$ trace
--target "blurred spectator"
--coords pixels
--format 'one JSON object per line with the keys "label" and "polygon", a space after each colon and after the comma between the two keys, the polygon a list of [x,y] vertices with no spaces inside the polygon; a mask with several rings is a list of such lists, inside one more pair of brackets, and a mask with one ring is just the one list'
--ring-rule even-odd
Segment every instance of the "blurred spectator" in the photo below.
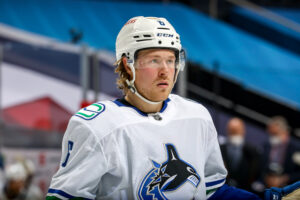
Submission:
{"label": "blurred spectator", "polygon": [[31,160],[22,160],[21,162],[17,162],[9,166],[5,169],[5,181],[3,186],[0,191],[0,200],[41,200],[43,199],[43,195],[40,189],[32,184],[31,184],[33,176],[34,176],[34,166]]}
{"label": "blurred spectator", "polygon": [[260,155],[256,149],[245,141],[245,136],[246,132],[244,122],[239,118],[232,118],[227,124],[227,135],[228,139],[227,142],[221,145],[221,149],[225,165],[228,171],[228,175],[227,184],[251,191],[252,190],[251,186],[254,181],[258,178],[259,172],[258,173],[259,161]]}
{"label": "blurred spectator", "polygon": [[43,194],[39,187],[33,184],[32,183],[35,173],[35,168],[34,164],[31,160],[27,159],[23,160],[22,161],[23,167],[25,168],[27,176],[26,177],[25,181],[25,185],[21,195],[23,199],[28,200],[40,200],[44,199],[43,196]]}
{"label": "blurred spectator", "polygon": [[3,200],[21,200],[21,193],[25,186],[26,172],[22,164],[18,162],[8,166],[5,170],[5,182],[3,186],[0,191],[0,199]]}
{"label": "blurred spectator", "polygon": [[269,134],[269,140],[264,146],[263,160],[262,167],[262,179],[266,187],[281,187],[294,182],[300,180],[300,142],[295,138],[291,139],[290,136],[288,123],[287,123],[286,119],[280,116],[274,116],[269,122],[267,126],[267,131]]}

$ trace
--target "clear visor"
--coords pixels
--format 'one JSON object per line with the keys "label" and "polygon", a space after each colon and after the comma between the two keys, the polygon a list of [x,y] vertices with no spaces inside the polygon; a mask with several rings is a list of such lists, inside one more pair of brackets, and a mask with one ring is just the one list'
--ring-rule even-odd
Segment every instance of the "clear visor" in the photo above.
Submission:
{"label": "clear visor", "polygon": [[152,55],[148,56],[148,55],[140,57],[140,58],[136,60],[135,64],[135,68],[137,69],[148,68],[159,68],[163,67],[173,69],[178,69],[183,70],[185,65],[185,51],[183,50],[181,50],[179,54],[178,59],[173,55],[171,56]]}
{"label": "clear visor", "polygon": [[136,68],[138,69],[143,68],[175,68],[177,63],[175,57],[174,58],[170,58],[154,57],[148,57],[150,58],[146,58],[137,60],[135,67]]}
{"label": "clear visor", "polygon": [[186,54],[184,50],[182,48],[181,51],[179,53],[178,69],[182,71],[184,70],[186,62]]}

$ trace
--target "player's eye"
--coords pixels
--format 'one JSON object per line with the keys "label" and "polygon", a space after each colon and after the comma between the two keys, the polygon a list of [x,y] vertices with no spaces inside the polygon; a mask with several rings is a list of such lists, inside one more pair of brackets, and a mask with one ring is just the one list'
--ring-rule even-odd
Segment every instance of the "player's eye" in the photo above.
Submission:
{"label": "player's eye", "polygon": [[174,64],[175,62],[175,60],[171,59],[166,61],[168,62],[166,63],[170,64]]}
{"label": "player's eye", "polygon": [[157,59],[152,59],[150,62],[153,64],[159,64],[159,60]]}

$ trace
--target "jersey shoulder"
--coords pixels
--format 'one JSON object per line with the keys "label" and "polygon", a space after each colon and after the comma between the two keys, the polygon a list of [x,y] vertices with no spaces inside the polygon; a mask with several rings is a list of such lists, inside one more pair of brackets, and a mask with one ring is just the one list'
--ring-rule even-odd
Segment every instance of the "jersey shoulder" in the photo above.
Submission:
{"label": "jersey shoulder", "polygon": [[122,124],[122,113],[117,105],[111,101],[99,101],[101,102],[94,103],[86,107],[81,109],[76,113],[74,114],[70,120],[69,125],[70,126],[82,126],[86,128],[84,129],[88,129],[101,138],[103,137]]}
{"label": "jersey shoulder", "polygon": [[207,108],[200,103],[196,101],[186,98],[180,96],[175,94],[171,94],[169,98],[175,104],[176,108],[180,114],[187,116],[191,116],[203,118],[207,120],[211,120],[211,116]]}

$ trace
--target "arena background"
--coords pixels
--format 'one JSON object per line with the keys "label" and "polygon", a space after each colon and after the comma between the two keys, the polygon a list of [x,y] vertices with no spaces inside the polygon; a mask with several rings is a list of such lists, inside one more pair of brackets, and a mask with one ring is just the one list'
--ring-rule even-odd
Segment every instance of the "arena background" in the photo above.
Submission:
{"label": "arena background", "polygon": [[59,166],[61,141],[69,119],[81,106],[100,100],[112,100],[123,95],[115,87],[114,61],[115,38],[124,23],[133,16],[152,16],[165,17],[170,21],[181,36],[183,46],[187,53],[187,65],[184,72],[180,76],[174,92],[195,100],[206,106],[211,113],[220,137],[220,142],[226,140],[225,125],[229,118],[237,115],[246,121],[248,141],[259,148],[266,139],[265,126],[271,116],[280,115],[286,117],[291,127],[293,138],[300,138],[300,29],[299,2],[290,0],[238,1],[233,0],[145,1],[57,0],[46,1],[32,0],[0,0],[0,143],[5,165],[12,163],[19,157],[31,159],[37,168],[34,183],[46,193],[52,176]]}

